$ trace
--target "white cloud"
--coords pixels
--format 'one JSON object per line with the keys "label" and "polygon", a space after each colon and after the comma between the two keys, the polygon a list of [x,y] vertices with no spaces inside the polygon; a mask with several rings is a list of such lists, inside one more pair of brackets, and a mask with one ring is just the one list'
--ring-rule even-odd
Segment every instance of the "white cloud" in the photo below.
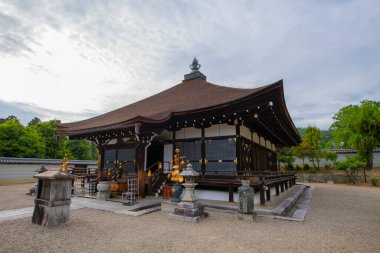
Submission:
{"label": "white cloud", "polygon": [[195,55],[199,58],[203,72],[211,82],[239,87],[250,87],[273,82],[283,78],[288,108],[296,124],[301,126],[316,125],[326,129],[331,122],[331,116],[343,106],[365,99],[379,99],[380,52],[377,48],[380,43],[380,4],[376,1],[320,1],[316,2],[294,1],[103,1],[45,1],[37,2],[0,0],[0,67],[3,71],[0,80],[3,85],[0,100],[22,102],[57,111],[65,111],[79,114],[91,110],[102,113],[125,105],[158,92],[179,83],[188,71],[188,66]]}

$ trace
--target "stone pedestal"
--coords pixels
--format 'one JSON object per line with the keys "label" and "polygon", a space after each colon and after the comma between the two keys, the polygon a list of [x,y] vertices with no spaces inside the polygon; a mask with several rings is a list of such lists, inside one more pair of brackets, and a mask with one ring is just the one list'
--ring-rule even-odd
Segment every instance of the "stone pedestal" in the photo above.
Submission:
{"label": "stone pedestal", "polygon": [[174,213],[169,213],[169,218],[179,220],[187,221],[195,223],[202,219],[202,218],[206,218],[208,214],[204,212],[204,207],[198,202],[190,203],[192,202],[182,202],[180,203],[179,203],[177,208],[174,209]]}
{"label": "stone pedestal", "polygon": [[241,180],[242,184],[243,185],[238,188],[239,200],[239,209],[240,213],[247,214],[253,214],[254,212],[254,191],[252,187],[250,187],[250,181],[248,180]]}
{"label": "stone pedestal", "polygon": [[110,198],[109,183],[108,181],[100,181],[97,185],[97,191],[98,189],[97,195],[97,199],[100,200],[104,200],[104,201],[109,199]]}
{"label": "stone pedestal", "polygon": [[73,182],[76,176],[60,171],[49,171],[33,176],[38,179],[37,196],[35,200],[35,206],[31,222],[45,227],[55,227],[59,225],[69,223],[71,197],[71,193]]}

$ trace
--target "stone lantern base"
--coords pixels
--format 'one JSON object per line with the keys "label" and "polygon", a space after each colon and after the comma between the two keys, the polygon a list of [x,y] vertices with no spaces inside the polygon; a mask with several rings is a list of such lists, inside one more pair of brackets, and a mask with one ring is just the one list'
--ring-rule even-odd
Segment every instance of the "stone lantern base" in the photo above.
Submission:
{"label": "stone lantern base", "polygon": [[207,218],[208,214],[204,212],[204,206],[202,205],[198,202],[190,203],[192,202],[183,202],[179,203],[177,208],[174,209],[174,213],[170,213],[169,216],[170,219],[181,220],[196,223],[202,219],[203,218]]}
{"label": "stone lantern base", "polygon": [[169,213],[169,218],[172,219],[187,221],[195,223],[199,221],[199,220],[208,216],[208,214],[204,212],[204,208],[197,200],[194,194],[194,188],[198,185],[194,182],[194,178],[200,174],[192,170],[192,165],[188,163],[186,170],[182,171],[179,175],[184,177],[186,182],[182,184],[185,188],[185,192],[182,198],[182,202],[179,203],[177,208],[174,209],[174,213]]}

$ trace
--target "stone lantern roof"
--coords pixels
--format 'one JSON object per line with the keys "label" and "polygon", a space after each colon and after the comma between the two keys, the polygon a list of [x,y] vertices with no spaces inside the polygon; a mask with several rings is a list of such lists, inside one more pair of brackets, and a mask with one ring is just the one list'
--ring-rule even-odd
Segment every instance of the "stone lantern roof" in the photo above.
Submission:
{"label": "stone lantern roof", "polygon": [[185,177],[198,177],[199,175],[199,173],[193,170],[192,165],[189,163],[184,171],[183,171],[178,175]]}

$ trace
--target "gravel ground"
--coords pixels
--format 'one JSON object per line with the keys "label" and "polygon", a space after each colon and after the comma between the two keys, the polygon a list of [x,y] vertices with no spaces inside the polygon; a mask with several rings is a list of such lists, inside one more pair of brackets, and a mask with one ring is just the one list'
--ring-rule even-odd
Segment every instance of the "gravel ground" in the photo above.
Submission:
{"label": "gravel ground", "polygon": [[332,252],[380,252],[380,188],[359,187],[339,185],[315,184],[315,189],[305,222],[295,222],[258,218],[251,222],[238,220],[235,214],[216,212],[210,212],[210,216],[199,224],[194,224],[167,219],[167,213],[157,212],[139,217],[125,216],[107,212],[90,209],[81,209],[71,212],[71,220],[69,224],[52,229],[48,229],[32,224],[30,218],[22,219],[7,222],[0,224],[0,252],[178,252]]}
{"label": "gravel ground", "polygon": [[30,207],[34,205],[34,196],[26,195],[30,188],[36,184],[33,183],[31,184],[23,184],[4,186],[0,186],[0,211],[15,209],[26,207]]}

